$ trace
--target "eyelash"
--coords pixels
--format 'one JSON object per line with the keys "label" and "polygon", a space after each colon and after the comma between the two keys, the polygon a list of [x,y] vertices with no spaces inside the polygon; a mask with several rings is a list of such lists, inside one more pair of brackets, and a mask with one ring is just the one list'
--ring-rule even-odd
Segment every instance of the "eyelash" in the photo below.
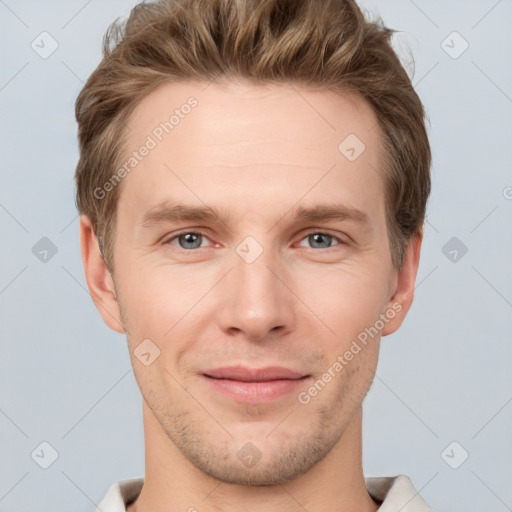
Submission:
{"label": "eyelash", "polygon": [[[337,241],[338,243],[330,247],[318,249],[317,248],[309,247],[311,249],[316,250],[320,250],[325,251],[334,247],[345,245],[347,244],[340,237],[330,234],[329,232],[316,230],[312,230],[304,235],[300,240],[300,242],[312,235],[319,234],[328,236]],[[179,237],[184,235],[189,234],[199,235],[209,240],[208,234],[199,230],[194,231],[184,231],[175,235],[168,239],[164,241],[164,245],[173,245],[170,243],[179,238]],[[204,247],[200,247],[195,249],[185,249],[176,245],[176,249],[186,252],[194,252]],[[210,246],[205,248],[211,248]]]}

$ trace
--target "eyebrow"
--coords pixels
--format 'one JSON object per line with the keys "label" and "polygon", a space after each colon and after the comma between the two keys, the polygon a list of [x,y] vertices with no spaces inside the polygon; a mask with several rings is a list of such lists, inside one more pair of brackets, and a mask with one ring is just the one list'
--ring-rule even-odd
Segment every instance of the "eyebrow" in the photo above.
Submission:
{"label": "eyebrow", "polygon": [[332,220],[336,220],[340,221],[349,220],[357,222],[357,223],[369,225],[370,221],[368,214],[363,211],[356,208],[340,204],[320,205],[308,208],[302,207],[303,206],[298,207],[295,214],[296,218],[304,221],[319,222]]}
{"label": "eyebrow", "polygon": [[[211,221],[220,220],[225,223],[227,223],[229,215],[227,211],[205,206],[200,207],[182,204],[172,204],[167,202],[163,202],[153,207],[144,214],[141,224],[143,227],[148,228],[161,223],[168,223],[180,221]],[[344,221],[348,220],[355,222],[366,228],[370,228],[370,219],[367,213],[356,208],[341,204],[322,204],[311,207],[306,207],[300,206],[296,208],[294,215],[295,219],[300,221],[307,222]]]}
{"label": "eyebrow", "polygon": [[227,216],[221,212],[209,207],[198,207],[181,204],[171,204],[165,202],[151,208],[144,216],[141,223],[142,226],[148,228],[160,223],[182,221],[213,221]]}

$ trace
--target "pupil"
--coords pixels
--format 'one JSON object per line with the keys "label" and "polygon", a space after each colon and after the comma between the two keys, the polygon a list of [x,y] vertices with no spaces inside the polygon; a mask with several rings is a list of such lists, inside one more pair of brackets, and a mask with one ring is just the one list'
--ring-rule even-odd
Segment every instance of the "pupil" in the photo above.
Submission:
{"label": "pupil", "polygon": [[201,245],[200,240],[200,236],[196,234],[192,233],[187,233],[185,234],[180,236],[180,245],[184,248],[197,248]]}
{"label": "pupil", "polygon": [[331,236],[319,233],[310,236],[310,241],[312,241],[312,246],[317,247],[321,246],[323,248],[328,247],[330,246]]}

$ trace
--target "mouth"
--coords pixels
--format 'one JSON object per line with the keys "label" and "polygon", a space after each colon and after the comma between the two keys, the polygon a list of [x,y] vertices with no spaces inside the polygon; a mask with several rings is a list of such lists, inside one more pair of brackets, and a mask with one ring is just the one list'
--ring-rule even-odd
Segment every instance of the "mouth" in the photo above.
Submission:
{"label": "mouth", "polygon": [[213,369],[207,371],[201,375],[208,386],[215,391],[224,395],[240,403],[260,404],[276,400],[298,390],[310,376],[288,368],[281,367],[251,368],[240,366]]}

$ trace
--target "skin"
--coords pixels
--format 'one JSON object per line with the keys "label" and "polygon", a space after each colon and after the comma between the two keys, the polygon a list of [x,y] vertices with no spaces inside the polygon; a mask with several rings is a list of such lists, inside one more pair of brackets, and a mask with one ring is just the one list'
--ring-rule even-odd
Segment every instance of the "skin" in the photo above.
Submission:
{"label": "skin", "polygon": [[[258,85],[233,81],[222,83],[181,82],[161,85],[142,100],[132,114],[125,146],[128,157],[171,112],[193,95],[199,103],[122,181],[114,248],[114,277],[106,268],[88,218],[81,216],[80,231],[83,263],[90,293],[107,326],[127,336],[134,373],[142,394],[146,457],[145,484],[130,512],[197,511],[369,512],[377,509],[364,484],[361,441],[362,403],[375,374],[381,338],[399,328],[412,302],[421,244],[421,234],[409,241],[401,270],[392,266],[385,216],[384,182],[379,170],[382,159],[381,135],[371,108],[358,96],[280,84]],[[264,404],[240,403],[210,388],[201,375],[207,369],[240,364],[251,367],[284,366],[310,376],[297,391],[307,391],[349,347],[358,335],[396,304],[402,308],[382,329],[307,405],[299,403],[296,391]],[[165,221],[143,228],[142,219],[149,210],[164,201],[219,210],[223,219]],[[297,220],[298,208],[325,204],[343,204],[365,212],[368,224],[353,219]],[[355,161],[349,161],[337,148],[349,134],[355,134],[367,147]],[[146,367],[133,352],[148,337],[160,349],[160,355]],[[237,246],[250,235],[264,251],[250,264],[237,253]],[[262,458],[250,468],[236,454],[250,441]],[[201,231],[197,247],[176,235]],[[318,239],[308,235],[324,232]]]}

